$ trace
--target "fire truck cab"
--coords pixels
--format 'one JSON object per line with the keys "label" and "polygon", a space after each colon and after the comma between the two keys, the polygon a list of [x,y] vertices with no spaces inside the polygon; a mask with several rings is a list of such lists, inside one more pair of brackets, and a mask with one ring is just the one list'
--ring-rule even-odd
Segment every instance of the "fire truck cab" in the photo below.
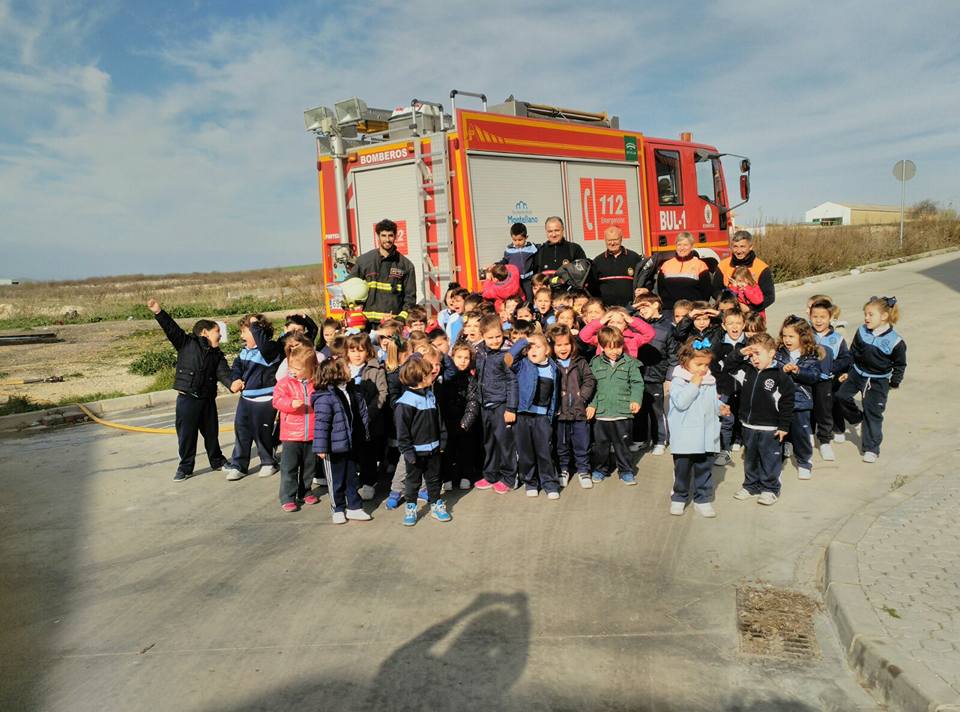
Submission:
{"label": "fire truck cab", "polygon": [[[701,256],[721,257],[728,251],[731,211],[748,200],[750,161],[740,155],[739,203],[730,205],[721,158],[715,147],[693,141],[689,132],[674,140],[645,137],[641,132],[622,130],[616,116],[531,103],[510,98],[500,105],[488,107],[485,95],[452,90],[450,114],[438,103],[416,100],[393,111],[373,109],[357,98],[305,112],[306,127],[316,136],[326,313],[337,315],[344,307],[339,283],[345,279],[357,254],[377,247],[374,224],[387,217],[398,224],[397,248],[418,268],[418,300],[436,313],[446,285],[453,280],[470,290],[479,290],[484,268],[502,257],[512,223],[525,223],[531,242],[543,243],[546,218],[559,215],[564,221],[566,238],[583,246],[588,258],[604,251],[603,233],[611,225],[622,229],[625,246],[643,255],[672,249],[678,232],[691,232]],[[481,100],[481,111],[458,109],[455,100],[462,95]]]}

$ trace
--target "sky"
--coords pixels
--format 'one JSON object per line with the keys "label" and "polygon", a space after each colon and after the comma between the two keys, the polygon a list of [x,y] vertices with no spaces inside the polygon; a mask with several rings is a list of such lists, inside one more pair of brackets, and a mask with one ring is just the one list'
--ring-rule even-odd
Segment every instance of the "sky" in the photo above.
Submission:
{"label": "sky", "polygon": [[927,198],[960,209],[960,5],[955,1],[797,3],[759,0],[668,3],[634,2],[367,0],[362,3],[104,0],[100,2],[0,0],[0,277],[67,278],[109,274],[230,270],[316,262],[320,253],[314,143],[303,127],[302,110],[357,95],[382,109],[410,103],[411,97],[446,101],[450,88],[483,91],[495,102],[511,94],[528,101],[617,113],[624,128],[671,139],[684,130],[723,151],[751,156],[752,200],[738,211],[738,222],[802,220],[804,211],[826,200],[895,204],[900,190],[891,170],[898,158],[913,159],[919,171],[907,187],[907,203]]}

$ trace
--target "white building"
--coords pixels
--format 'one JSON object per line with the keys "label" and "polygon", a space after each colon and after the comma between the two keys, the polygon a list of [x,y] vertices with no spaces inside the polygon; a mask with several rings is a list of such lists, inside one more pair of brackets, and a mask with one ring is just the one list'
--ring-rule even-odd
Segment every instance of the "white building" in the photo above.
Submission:
{"label": "white building", "polygon": [[900,210],[898,206],[848,203],[825,202],[805,212],[805,223],[825,226],[832,225],[855,225],[889,223],[899,222]]}

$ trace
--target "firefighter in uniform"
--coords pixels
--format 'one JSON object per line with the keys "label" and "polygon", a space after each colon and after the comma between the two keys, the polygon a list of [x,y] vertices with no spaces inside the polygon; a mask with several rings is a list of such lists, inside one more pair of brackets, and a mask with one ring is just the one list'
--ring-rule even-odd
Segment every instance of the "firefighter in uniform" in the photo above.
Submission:
{"label": "firefighter in uniform", "polygon": [[534,272],[546,274],[552,280],[559,268],[565,264],[578,259],[587,259],[581,245],[567,241],[564,236],[564,225],[562,219],[557,216],[550,216],[544,223],[547,241],[539,246],[534,262]]}
{"label": "firefighter in uniform", "polygon": [[652,292],[655,285],[657,293],[661,298],[664,310],[672,310],[674,303],[679,300],[700,301],[710,301],[713,291],[713,284],[708,265],[703,261],[693,249],[694,239],[690,232],[680,232],[677,237],[674,253],[657,253],[647,259],[636,276],[634,286],[636,295]]}
{"label": "firefighter in uniform", "polygon": [[623,234],[620,228],[612,226],[605,229],[604,236],[606,250],[592,260],[591,281],[591,292],[602,300],[606,306],[619,306],[628,307],[632,306],[634,295],[633,283],[638,264],[642,261],[642,257],[634,251],[623,247]]}
{"label": "firefighter in uniform", "polygon": [[731,255],[720,261],[714,277],[714,296],[719,296],[721,292],[729,287],[733,272],[738,267],[748,267],[764,296],[762,304],[751,308],[761,313],[775,302],[775,287],[771,271],[768,265],[757,257],[752,248],[753,238],[749,231],[739,230],[731,238]]}
{"label": "firefighter in uniform", "polygon": [[413,263],[399,252],[396,246],[397,226],[393,221],[385,219],[376,224],[375,230],[378,236],[379,246],[359,256],[349,276],[358,277],[367,282],[369,291],[364,308],[364,313],[369,323],[374,327],[381,321],[393,317],[406,318],[408,309],[416,305],[417,293],[415,269]]}

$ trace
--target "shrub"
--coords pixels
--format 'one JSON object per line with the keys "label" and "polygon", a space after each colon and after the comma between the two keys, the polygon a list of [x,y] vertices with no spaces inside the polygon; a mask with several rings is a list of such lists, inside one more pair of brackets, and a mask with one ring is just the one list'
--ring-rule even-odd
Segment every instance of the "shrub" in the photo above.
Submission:
{"label": "shrub", "polygon": [[164,367],[156,372],[153,381],[141,392],[148,393],[158,391],[169,390],[173,388],[176,371],[175,367]]}
{"label": "shrub", "polygon": [[165,368],[174,369],[177,359],[177,353],[171,346],[166,345],[149,349],[143,353],[132,362],[129,367],[129,372],[138,375],[148,376],[153,375]]}

